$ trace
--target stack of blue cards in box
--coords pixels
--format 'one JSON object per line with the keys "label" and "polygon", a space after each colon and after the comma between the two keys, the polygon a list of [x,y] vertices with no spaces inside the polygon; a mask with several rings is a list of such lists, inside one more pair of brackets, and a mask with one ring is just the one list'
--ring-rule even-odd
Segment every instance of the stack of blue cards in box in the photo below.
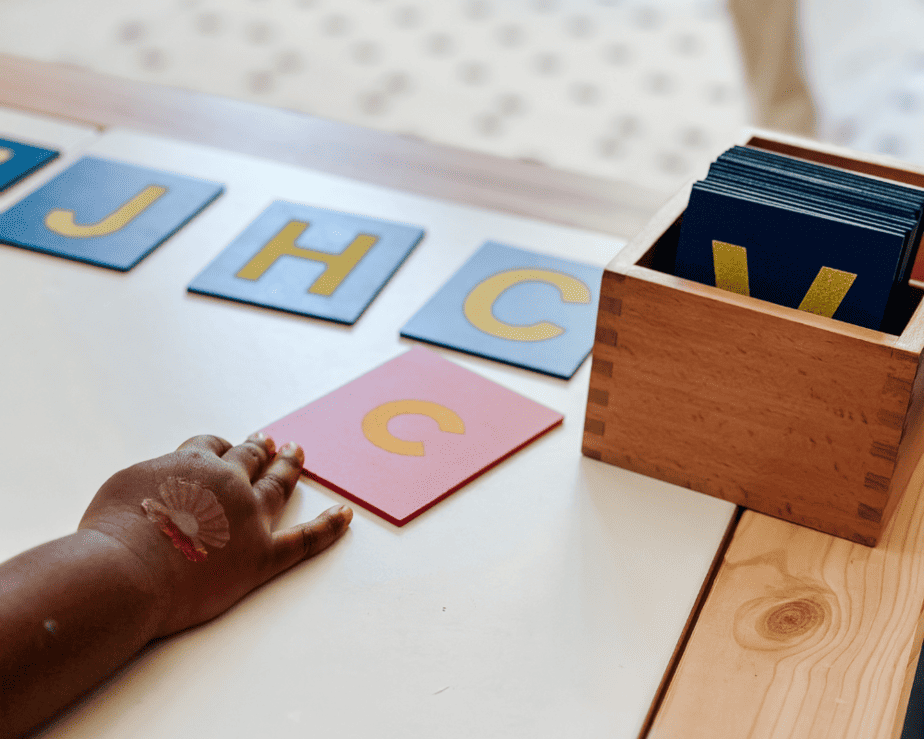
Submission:
{"label": "stack of blue cards in box", "polygon": [[737,146],[722,154],[712,165],[706,179],[695,183],[682,221],[675,268],[676,275],[745,295],[877,330],[888,330],[890,312],[903,300],[921,233],[924,190],[750,147]]}

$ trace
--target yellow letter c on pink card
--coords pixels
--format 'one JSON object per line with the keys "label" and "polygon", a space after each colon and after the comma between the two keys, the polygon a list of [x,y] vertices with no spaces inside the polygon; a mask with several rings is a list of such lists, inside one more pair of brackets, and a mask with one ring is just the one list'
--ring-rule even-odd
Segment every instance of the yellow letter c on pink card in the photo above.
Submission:
{"label": "yellow letter c on pink card", "polygon": [[448,433],[465,434],[465,425],[461,418],[452,410],[434,402],[415,400],[399,400],[385,403],[375,408],[365,415],[362,422],[363,433],[368,440],[376,446],[388,452],[406,456],[425,456],[424,442],[403,440],[392,435],[386,427],[391,419],[401,415],[412,414],[424,415],[436,421],[440,430]]}
{"label": "yellow letter c on pink card", "polygon": [[419,346],[414,348],[264,428],[268,436],[296,441],[305,451],[304,471],[313,479],[400,527],[563,421],[562,415]]}
{"label": "yellow letter c on pink card", "polygon": [[500,338],[518,341],[541,341],[556,337],[564,333],[564,328],[545,320],[531,325],[512,325],[498,320],[493,313],[493,306],[503,292],[518,284],[531,281],[548,283],[558,288],[563,302],[576,303],[589,303],[591,298],[590,292],[586,285],[575,277],[556,271],[541,269],[516,269],[495,274],[481,282],[469,293],[464,305],[464,313],[469,322],[481,331]]}

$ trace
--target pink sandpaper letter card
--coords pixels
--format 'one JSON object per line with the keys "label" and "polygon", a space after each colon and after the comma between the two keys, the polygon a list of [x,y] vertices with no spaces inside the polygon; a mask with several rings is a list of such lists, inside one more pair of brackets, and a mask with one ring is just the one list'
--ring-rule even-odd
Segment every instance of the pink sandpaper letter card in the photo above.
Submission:
{"label": "pink sandpaper letter card", "polygon": [[263,430],[278,442],[295,441],[305,449],[305,471],[314,479],[400,527],[562,422],[563,415],[467,370],[422,347],[416,347],[342,387],[283,418]]}

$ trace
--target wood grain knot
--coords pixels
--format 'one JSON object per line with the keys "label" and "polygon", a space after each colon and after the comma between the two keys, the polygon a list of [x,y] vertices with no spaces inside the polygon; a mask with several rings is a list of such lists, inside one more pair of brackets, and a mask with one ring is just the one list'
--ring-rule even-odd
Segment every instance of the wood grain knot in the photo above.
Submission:
{"label": "wood grain knot", "polygon": [[766,615],[762,624],[763,634],[766,638],[789,640],[799,637],[815,629],[825,618],[824,609],[817,602],[807,599],[797,599],[771,609]]}
{"label": "wood grain knot", "polygon": [[802,644],[831,621],[831,609],[826,599],[813,594],[801,597],[787,599],[776,597],[757,598],[742,605],[735,616],[734,633],[736,641],[743,647],[763,651],[770,651],[786,649]]}

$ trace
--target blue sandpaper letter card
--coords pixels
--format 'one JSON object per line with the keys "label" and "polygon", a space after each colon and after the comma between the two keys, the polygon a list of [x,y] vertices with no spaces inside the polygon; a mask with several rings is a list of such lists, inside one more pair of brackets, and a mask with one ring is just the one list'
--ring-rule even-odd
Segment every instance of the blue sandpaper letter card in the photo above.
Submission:
{"label": "blue sandpaper letter card", "polygon": [[86,156],[0,215],[0,242],[122,271],[128,271],[224,191],[220,184],[134,165]]}
{"label": "blue sandpaper letter card", "polygon": [[28,175],[57,157],[57,151],[34,146],[17,141],[0,138],[0,191],[5,190]]}
{"label": "blue sandpaper letter card", "polygon": [[593,266],[488,241],[407,323],[400,332],[403,336],[489,358],[566,379],[571,377],[591,351],[594,339],[599,288],[603,270]]}
{"label": "blue sandpaper letter card", "polygon": [[188,291],[347,324],[355,322],[423,237],[422,228],[371,217],[333,211],[285,201],[275,201],[188,285]]}

